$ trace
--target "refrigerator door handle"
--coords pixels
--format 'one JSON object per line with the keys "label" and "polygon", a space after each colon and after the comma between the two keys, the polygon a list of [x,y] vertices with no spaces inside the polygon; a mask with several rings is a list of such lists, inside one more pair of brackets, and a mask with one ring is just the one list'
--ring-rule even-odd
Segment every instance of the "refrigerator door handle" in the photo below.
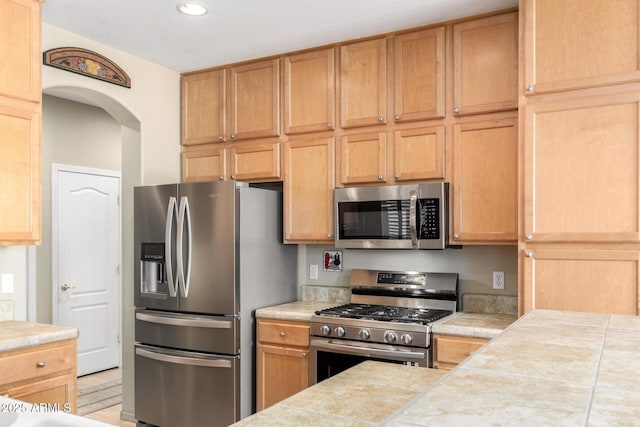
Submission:
{"label": "refrigerator door handle", "polygon": [[232,364],[231,361],[222,359],[204,359],[189,357],[169,355],[170,354],[159,353],[140,348],[136,348],[136,355],[146,358],[158,361],[176,364],[220,368],[231,368]]}
{"label": "refrigerator door handle", "polygon": [[[172,260],[172,240],[173,222],[177,209],[176,197],[170,197],[168,202],[165,229],[165,261],[167,276],[167,280],[169,291],[169,297],[176,297],[177,293],[176,285],[174,278]],[[177,281],[177,275],[175,279]]]}
{"label": "refrigerator door handle", "polygon": [[[178,243],[177,248],[178,280],[182,297],[187,298],[189,290],[191,267],[192,243],[191,221],[189,205],[187,196],[181,197],[178,220],[178,226],[177,239]],[[187,230],[187,257],[186,272],[185,270],[183,252],[183,248],[185,225]]]}
{"label": "refrigerator door handle", "polygon": [[140,313],[136,313],[136,319],[145,322],[175,326],[196,327],[215,329],[230,329],[232,326],[232,321],[228,320],[216,320],[196,318],[192,319],[183,316],[182,318],[154,315],[138,312]]}

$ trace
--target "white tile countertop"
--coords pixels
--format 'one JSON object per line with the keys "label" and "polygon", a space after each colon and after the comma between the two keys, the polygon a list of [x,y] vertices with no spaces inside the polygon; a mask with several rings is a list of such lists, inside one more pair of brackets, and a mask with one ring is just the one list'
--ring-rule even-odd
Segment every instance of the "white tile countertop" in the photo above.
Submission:
{"label": "white tile countertop", "polygon": [[477,338],[486,338],[490,339],[495,337],[502,333],[504,329],[517,320],[517,316],[509,314],[471,313],[457,312],[452,315],[435,322],[432,327],[432,333],[437,334],[444,334],[462,336]]}
{"label": "white tile countertop", "polygon": [[297,321],[304,321],[309,322],[312,316],[316,311],[341,305],[341,303],[331,302],[303,301],[297,301],[259,309],[257,309],[255,313],[255,318],[265,318],[278,320]]}
{"label": "white tile countertop", "polygon": [[7,351],[14,350],[31,346],[71,339],[78,337],[78,330],[75,328],[56,325],[45,324],[21,321],[8,320],[6,321],[0,321],[0,351]]}

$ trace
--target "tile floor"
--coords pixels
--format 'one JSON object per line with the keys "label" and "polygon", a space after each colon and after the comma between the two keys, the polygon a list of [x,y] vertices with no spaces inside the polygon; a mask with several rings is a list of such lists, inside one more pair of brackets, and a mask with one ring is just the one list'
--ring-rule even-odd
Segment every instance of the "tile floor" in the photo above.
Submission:
{"label": "tile floor", "polygon": [[[122,427],[135,427],[135,423],[124,421],[120,419],[120,413],[123,405],[119,404],[114,406],[97,411],[86,415],[86,417],[92,419]],[[121,369],[117,368],[90,375],[83,376],[78,378],[78,387],[89,387],[116,380],[120,378],[122,374]]]}

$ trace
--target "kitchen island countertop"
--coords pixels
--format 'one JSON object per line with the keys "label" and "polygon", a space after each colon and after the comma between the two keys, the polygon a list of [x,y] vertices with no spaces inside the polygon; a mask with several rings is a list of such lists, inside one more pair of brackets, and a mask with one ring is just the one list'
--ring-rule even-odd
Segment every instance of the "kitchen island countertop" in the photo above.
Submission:
{"label": "kitchen island countertop", "polygon": [[7,320],[0,322],[0,351],[10,351],[37,345],[77,338],[79,331],[75,328],[56,325],[37,323],[22,321]]}
{"label": "kitchen island countertop", "polygon": [[511,324],[517,320],[517,316],[508,314],[475,313],[457,312],[452,315],[434,323],[431,330],[435,334],[444,334],[462,336],[477,338],[484,338],[491,339],[497,336]]}
{"label": "kitchen island countertop", "polygon": [[[637,425],[640,413],[640,317],[631,316],[537,310],[528,313],[448,373],[420,368],[381,363],[385,378],[409,376],[421,390],[410,396],[401,391],[403,380],[398,381],[393,389],[368,386],[358,392],[346,387],[346,381],[366,365],[359,365],[284,400],[270,408],[239,422],[240,426],[303,425],[382,426],[458,426],[462,425],[485,426],[586,426]],[[439,376],[427,384],[419,382],[417,372],[436,372]],[[372,414],[380,415],[386,403],[401,405],[382,420]],[[376,381],[377,374],[360,374],[361,381]]]}

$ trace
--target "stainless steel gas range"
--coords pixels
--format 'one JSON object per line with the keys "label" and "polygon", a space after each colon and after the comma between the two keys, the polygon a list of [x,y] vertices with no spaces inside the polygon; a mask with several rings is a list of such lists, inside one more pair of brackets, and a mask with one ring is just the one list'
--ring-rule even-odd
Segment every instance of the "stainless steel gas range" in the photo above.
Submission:
{"label": "stainless steel gas range", "polygon": [[353,269],[351,276],[351,303],[319,311],[311,317],[310,383],[315,384],[365,360],[377,360],[423,367],[432,367],[431,340],[432,323],[453,314],[457,310],[458,292],[458,275],[454,273],[438,273],[359,270]]}

